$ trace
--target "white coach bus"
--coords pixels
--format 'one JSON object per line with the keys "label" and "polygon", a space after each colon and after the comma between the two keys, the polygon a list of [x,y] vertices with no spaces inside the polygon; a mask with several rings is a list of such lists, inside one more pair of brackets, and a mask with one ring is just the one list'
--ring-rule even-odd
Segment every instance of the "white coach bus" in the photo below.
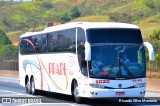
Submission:
{"label": "white coach bus", "polygon": [[36,94],[40,90],[65,94],[74,96],[76,102],[79,103],[82,101],[82,98],[95,98],[118,97],[144,97],[146,88],[146,64],[145,51],[144,46],[146,46],[149,52],[149,60],[154,60],[154,51],[151,44],[147,42],[143,42],[141,32],[139,28],[135,25],[125,23],[105,22],[75,22],[71,23],[68,23],[55,26],[49,27],[39,32],[29,32],[21,35],[20,40],[19,63],[19,76],[20,84],[25,87],[27,92],[32,94]]}

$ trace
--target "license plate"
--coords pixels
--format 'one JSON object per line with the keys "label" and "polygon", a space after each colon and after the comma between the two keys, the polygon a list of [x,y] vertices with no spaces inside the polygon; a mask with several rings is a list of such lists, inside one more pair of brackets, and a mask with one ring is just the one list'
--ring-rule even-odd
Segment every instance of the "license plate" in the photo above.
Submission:
{"label": "license plate", "polygon": [[116,95],[125,95],[125,92],[116,92]]}

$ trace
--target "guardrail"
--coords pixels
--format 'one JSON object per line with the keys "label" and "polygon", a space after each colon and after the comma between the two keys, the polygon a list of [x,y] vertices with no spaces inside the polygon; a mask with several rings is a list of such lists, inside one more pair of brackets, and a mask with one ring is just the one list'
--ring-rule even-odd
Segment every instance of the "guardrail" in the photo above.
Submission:
{"label": "guardrail", "polygon": [[19,62],[18,64],[18,58],[14,57],[2,57],[4,58],[0,57],[0,70],[12,70],[16,71],[14,70],[18,71],[19,65],[18,67]]}

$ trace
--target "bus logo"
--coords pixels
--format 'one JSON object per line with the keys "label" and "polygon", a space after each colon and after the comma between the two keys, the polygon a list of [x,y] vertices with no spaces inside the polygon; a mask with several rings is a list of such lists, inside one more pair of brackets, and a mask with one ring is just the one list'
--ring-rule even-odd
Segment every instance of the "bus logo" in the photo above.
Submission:
{"label": "bus logo", "polygon": [[118,87],[121,88],[122,88],[122,84],[119,84]]}
{"label": "bus logo", "polygon": [[65,63],[49,63],[49,74],[58,75],[66,75],[66,70]]}
{"label": "bus logo", "polygon": [[73,57],[71,56],[68,57],[68,62],[70,67],[74,66],[75,62]]}

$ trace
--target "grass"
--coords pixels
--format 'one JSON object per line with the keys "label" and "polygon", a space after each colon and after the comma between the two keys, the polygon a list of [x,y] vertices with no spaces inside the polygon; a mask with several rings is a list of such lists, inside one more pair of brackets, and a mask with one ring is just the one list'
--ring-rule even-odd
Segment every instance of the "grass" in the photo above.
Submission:
{"label": "grass", "polygon": [[150,17],[143,22],[155,22],[160,23],[160,13],[157,13],[157,14]]}
{"label": "grass", "polygon": [[139,23],[141,24],[137,24],[140,28],[142,32],[142,35],[144,39],[148,39],[146,38],[153,33],[153,30],[156,30],[159,26],[160,28],[160,23]]}
{"label": "grass", "polygon": [[103,16],[105,15],[101,16],[89,16],[77,18],[71,21],[72,22],[82,21],[89,22],[106,22],[110,21],[110,18],[107,16]]}

